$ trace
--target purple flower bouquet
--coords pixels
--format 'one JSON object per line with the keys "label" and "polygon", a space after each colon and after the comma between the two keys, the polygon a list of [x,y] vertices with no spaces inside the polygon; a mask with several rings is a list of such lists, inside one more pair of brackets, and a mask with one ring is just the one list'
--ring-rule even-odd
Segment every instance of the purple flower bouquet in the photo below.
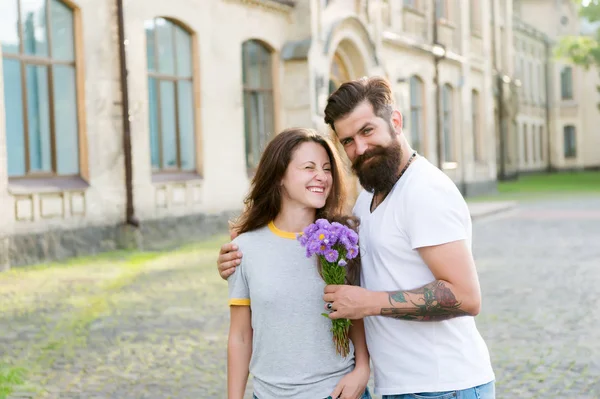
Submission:
{"label": "purple flower bouquet", "polygon": [[[341,285],[346,283],[346,269],[347,261],[357,257],[359,251],[358,242],[358,235],[352,228],[337,222],[331,222],[325,219],[319,219],[314,223],[308,226],[298,238],[302,246],[306,247],[306,256],[311,257],[316,254],[320,267],[322,276],[326,284]],[[351,321],[347,319],[332,320],[332,331],[334,343],[339,354],[345,357],[349,354],[349,329],[351,325]],[[329,314],[323,313],[326,318]]]}

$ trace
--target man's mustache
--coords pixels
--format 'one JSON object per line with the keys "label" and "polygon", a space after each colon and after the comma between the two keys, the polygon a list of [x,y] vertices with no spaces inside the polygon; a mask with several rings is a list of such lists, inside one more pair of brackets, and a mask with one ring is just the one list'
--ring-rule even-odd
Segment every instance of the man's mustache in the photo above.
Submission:
{"label": "man's mustache", "polygon": [[369,151],[362,154],[357,158],[356,159],[352,165],[354,169],[358,169],[359,168],[368,160],[376,156],[385,154],[385,149],[383,148],[374,148],[376,149],[369,150]]}

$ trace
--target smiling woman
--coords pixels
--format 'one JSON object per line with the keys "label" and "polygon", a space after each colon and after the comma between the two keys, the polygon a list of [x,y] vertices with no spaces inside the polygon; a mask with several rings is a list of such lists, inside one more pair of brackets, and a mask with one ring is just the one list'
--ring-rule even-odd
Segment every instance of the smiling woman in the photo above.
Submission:
{"label": "smiling woman", "polygon": [[[370,372],[362,321],[356,321],[349,331],[353,344],[341,355],[337,353],[332,341],[329,321],[322,316],[322,295],[325,287],[316,258],[308,255],[297,239],[298,234],[318,219],[334,220],[342,216],[345,200],[343,178],[339,160],[331,142],[313,130],[297,128],[286,130],[273,138],[261,156],[246,203],[246,208],[233,227],[239,235],[234,241],[244,253],[243,261],[229,279],[230,328],[228,343],[228,398],[243,398],[249,373],[254,375],[254,398],[283,397],[293,398],[339,396],[370,398],[366,387]],[[349,274],[356,275],[357,268],[347,263]]]}
{"label": "smiling woman", "polygon": [[313,130],[299,128],[288,129],[277,135],[267,146],[260,159],[250,192],[245,200],[246,209],[235,223],[236,230],[241,233],[263,227],[273,220],[288,207],[311,207],[317,218],[343,213],[345,200],[344,177],[340,169],[341,163],[330,141]]}

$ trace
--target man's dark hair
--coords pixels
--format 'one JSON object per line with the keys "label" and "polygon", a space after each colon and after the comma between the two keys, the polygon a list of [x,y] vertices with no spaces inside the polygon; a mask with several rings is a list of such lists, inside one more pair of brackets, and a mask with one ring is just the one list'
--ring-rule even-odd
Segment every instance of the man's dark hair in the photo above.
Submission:
{"label": "man's dark hair", "polygon": [[391,117],[393,110],[393,102],[392,91],[388,81],[381,77],[364,77],[359,79],[350,81],[342,84],[335,92],[330,95],[325,110],[325,121],[332,129],[335,132],[334,122],[344,117],[349,114],[360,104],[367,100],[372,105],[374,114],[391,124]]}

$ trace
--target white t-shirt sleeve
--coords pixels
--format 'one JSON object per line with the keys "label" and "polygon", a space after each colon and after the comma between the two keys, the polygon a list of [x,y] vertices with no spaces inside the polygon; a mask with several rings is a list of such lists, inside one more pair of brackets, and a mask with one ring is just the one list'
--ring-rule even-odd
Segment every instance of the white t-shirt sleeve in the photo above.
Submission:
{"label": "white t-shirt sleeve", "polygon": [[443,244],[456,241],[468,239],[468,224],[469,212],[468,207],[460,193],[455,187],[448,187],[443,184],[434,184],[420,186],[410,195],[405,211],[407,224],[406,229],[412,249]]}

